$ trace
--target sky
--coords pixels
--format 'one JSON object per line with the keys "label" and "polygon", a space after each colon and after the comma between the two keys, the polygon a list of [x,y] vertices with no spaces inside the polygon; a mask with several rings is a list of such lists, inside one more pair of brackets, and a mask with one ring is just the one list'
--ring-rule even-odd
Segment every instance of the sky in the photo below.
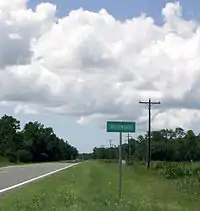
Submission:
{"label": "sky", "polygon": [[[20,120],[21,126],[30,121],[38,121],[53,128],[56,134],[78,148],[79,152],[91,152],[95,146],[109,146],[110,138],[116,146],[119,141],[119,134],[106,132],[106,121],[111,120],[132,121],[136,122],[136,133],[130,134],[134,138],[146,131],[148,127],[148,113],[147,106],[139,104],[139,100],[146,100],[150,98],[155,101],[159,100],[161,104],[152,106],[152,130],[181,127],[186,130],[192,129],[199,134],[200,112],[200,101],[198,97],[200,93],[200,19],[199,11],[200,0],[169,1],[165,0],[116,1],[112,0],[95,1],[91,0],[0,0],[0,115],[11,115]],[[127,138],[127,134],[123,134],[123,143]]]}

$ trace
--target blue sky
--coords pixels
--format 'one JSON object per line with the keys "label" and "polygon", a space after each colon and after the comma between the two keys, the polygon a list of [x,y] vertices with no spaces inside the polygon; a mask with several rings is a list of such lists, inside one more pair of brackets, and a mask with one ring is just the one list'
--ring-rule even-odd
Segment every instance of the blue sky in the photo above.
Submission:
{"label": "blue sky", "polygon": [[[122,20],[133,17],[138,16],[142,13],[146,13],[149,16],[153,17],[157,24],[162,24],[162,19],[161,12],[162,8],[166,5],[167,2],[174,2],[176,1],[162,0],[134,0],[136,1],[130,0],[126,0],[124,1],[120,0],[116,1],[112,0],[103,0],[99,1],[89,0],[29,0],[29,6],[33,8],[40,2],[50,2],[57,5],[57,16],[61,17],[67,15],[69,11],[74,10],[81,8],[92,11],[97,12],[102,8],[105,9],[117,19]],[[199,12],[200,4],[200,0],[180,0],[181,5],[183,8],[183,14],[184,18],[189,19],[193,18],[198,19],[200,18]]]}
{"label": "blue sky", "polygon": [[[88,10],[96,12],[103,8],[105,9],[117,19],[121,20],[125,20],[125,19],[139,16],[141,13],[145,13],[149,16],[153,17],[156,23],[160,25],[163,23],[161,11],[167,2],[173,2],[175,1],[159,0],[142,0],[138,1],[128,0],[123,1],[105,0],[98,1],[90,0],[47,0],[29,0],[28,6],[34,9],[36,5],[42,2],[50,2],[57,5],[57,16],[60,17],[66,16],[71,10],[79,9],[81,7],[86,10]],[[76,119],[72,117],[68,116],[59,116],[54,114],[48,115],[41,114],[39,115],[21,115],[15,116],[21,120],[22,126],[28,121],[39,121],[43,123],[47,126],[53,127],[57,135],[67,140],[78,148],[80,152],[88,152],[92,150],[94,146],[108,145],[109,138],[113,140],[113,144],[118,144],[118,134],[108,134],[103,127],[99,127],[98,123],[95,122],[89,125],[83,126],[76,124]],[[184,18],[189,19],[195,19],[199,20],[200,18],[199,14],[200,2],[199,0],[183,0],[179,2],[183,8],[183,14]],[[6,110],[7,114],[13,115],[13,111],[7,107],[3,111],[2,116]],[[133,134],[133,137],[137,135],[139,134]],[[124,134],[124,137],[128,134]]]}

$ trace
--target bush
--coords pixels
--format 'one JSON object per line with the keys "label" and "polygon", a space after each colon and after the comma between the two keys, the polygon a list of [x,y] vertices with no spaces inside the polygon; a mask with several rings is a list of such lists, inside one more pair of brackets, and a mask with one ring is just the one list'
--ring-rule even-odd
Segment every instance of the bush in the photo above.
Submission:
{"label": "bush", "polygon": [[184,185],[185,183],[189,183],[192,181],[196,181],[200,182],[200,166],[198,165],[193,164],[189,163],[173,162],[152,162],[151,169],[154,170],[158,170],[158,173],[162,175],[168,179],[181,179],[181,186],[184,180]]}
{"label": "bush", "polygon": [[8,153],[7,157],[8,155],[8,158],[9,162],[16,163],[18,161],[17,156],[14,152],[9,152],[11,153]]}
{"label": "bush", "polygon": [[151,166],[152,171],[153,170],[157,170],[165,168],[165,165],[167,165],[163,162],[153,162]]}
{"label": "bush", "polygon": [[161,174],[165,175],[167,179],[174,179],[186,177],[197,176],[198,174],[198,169],[192,168],[192,167],[185,164],[179,163],[166,163],[162,169],[161,172]]}
{"label": "bush", "polygon": [[48,155],[45,153],[41,153],[40,156],[41,162],[45,162],[48,161]]}
{"label": "bush", "polygon": [[127,161],[126,164],[127,166],[134,165],[135,162],[133,161]]}
{"label": "bush", "polygon": [[184,171],[185,176],[189,176],[189,177],[194,175],[194,169],[193,169],[189,167],[186,167],[184,168],[185,172]]}
{"label": "bush", "polygon": [[194,166],[193,173],[198,176],[199,174],[200,176],[200,166],[196,166],[195,168]]}
{"label": "bush", "polygon": [[139,161],[138,164],[142,165],[146,165],[146,161]]}
{"label": "bush", "polygon": [[185,174],[184,169],[179,165],[170,164],[166,165],[166,166],[164,170],[164,173],[166,177],[166,178],[171,179],[175,179],[181,177],[183,177]]}
{"label": "bush", "polygon": [[189,176],[190,171],[187,172],[184,166],[180,164],[174,163],[166,163],[162,165],[160,167],[160,165],[156,168],[160,168],[162,170],[160,171],[162,175],[163,175],[168,179],[175,179],[180,178],[186,176],[187,173]]}
{"label": "bush", "polygon": [[104,161],[102,162],[109,163],[116,163],[120,162],[116,159],[106,159],[101,161]]}
{"label": "bush", "polygon": [[22,162],[26,163],[32,161],[32,156],[30,152],[26,150],[19,150],[18,153],[18,157],[20,162]]}

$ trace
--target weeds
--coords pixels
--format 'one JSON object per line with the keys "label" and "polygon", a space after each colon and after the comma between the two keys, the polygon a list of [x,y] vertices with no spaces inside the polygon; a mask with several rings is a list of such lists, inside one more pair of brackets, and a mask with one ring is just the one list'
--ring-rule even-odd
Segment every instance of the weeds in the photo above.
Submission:
{"label": "weeds", "polygon": [[164,162],[156,162],[152,164],[152,170],[158,170],[160,174],[165,176],[168,179],[175,179],[189,177],[196,177],[199,181],[200,179],[200,166],[187,163],[182,163]]}

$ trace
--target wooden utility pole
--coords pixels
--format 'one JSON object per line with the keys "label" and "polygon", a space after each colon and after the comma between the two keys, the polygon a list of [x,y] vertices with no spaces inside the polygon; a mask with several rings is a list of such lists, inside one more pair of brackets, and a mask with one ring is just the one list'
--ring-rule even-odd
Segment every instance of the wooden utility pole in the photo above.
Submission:
{"label": "wooden utility pole", "polygon": [[148,105],[149,115],[149,122],[148,137],[148,150],[147,163],[147,167],[149,170],[151,159],[151,145],[150,147],[151,139],[151,105],[156,104],[161,104],[160,101],[155,102],[151,101],[151,99],[150,97],[148,101],[139,101],[140,104],[146,104]]}
{"label": "wooden utility pole", "polygon": [[109,140],[109,145],[111,149],[112,146],[112,140]]}
{"label": "wooden utility pole", "polygon": [[131,150],[130,143],[130,138],[132,138],[132,136],[130,136],[129,132],[127,136],[128,140],[128,161],[130,161]]}

